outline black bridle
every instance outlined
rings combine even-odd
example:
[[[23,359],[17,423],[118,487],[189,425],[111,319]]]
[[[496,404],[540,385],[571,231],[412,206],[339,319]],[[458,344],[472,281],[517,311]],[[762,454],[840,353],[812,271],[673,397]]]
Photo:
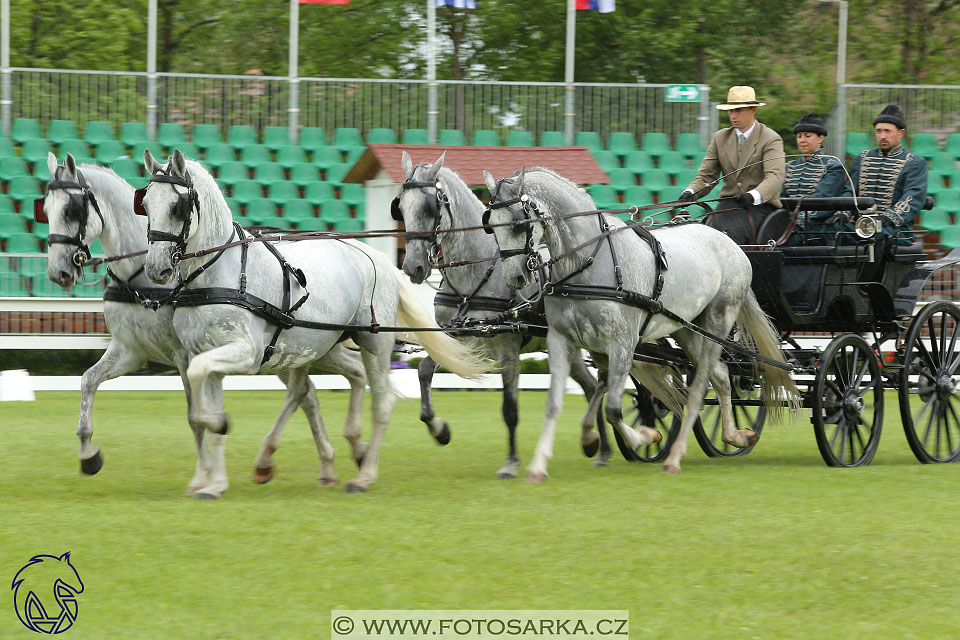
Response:
[[[508,178],[501,178],[498,182],[489,202],[487,210],[483,213],[482,224],[486,227],[485,231],[489,234],[494,233],[489,224],[491,211],[495,209],[507,208],[517,204],[521,204],[520,211],[510,211],[515,223],[524,223],[525,233],[524,248],[512,249],[500,249],[501,260],[518,255],[525,255],[527,259],[527,267],[529,271],[535,272],[540,268],[541,259],[533,238],[533,222],[544,222],[538,204],[524,192],[509,200],[499,200],[501,186],[506,183],[513,184],[515,180]]]
[[[182,177],[173,173],[172,169],[167,170],[160,166],[151,174],[150,183],[168,183],[174,186],[174,192],[179,196],[174,206],[174,216],[184,222],[178,235],[150,229],[148,220],[148,242],[172,242],[176,245],[171,260],[174,265],[178,263],[182,255],[186,254],[186,244],[190,229],[193,209],[195,209],[199,220],[200,213],[199,198],[188,171],[185,171]],[[148,185],[135,191],[134,200],[134,212],[138,215],[147,216],[143,203]],[[176,190],[176,186],[184,187],[188,190],[182,193]]]
[[[76,174],[77,178],[76,182],[64,178],[64,173],[68,170],[62,165],[58,165],[52,178],[48,184],[48,191],[74,189],[80,190],[80,194],[74,193],[67,194],[69,199],[65,209],[66,218],[78,220],[78,229],[76,234],[72,236],[60,234],[49,234],[47,240],[48,245],[57,244],[66,244],[76,246],[77,250],[72,257],[73,264],[79,268],[92,257],[89,246],[85,240],[86,229],[89,217],[89,209],[91,205],[101,221],[101,231],[104,226],[104,219],[96,199],[83,176],[78,170]],[[34,217],[36,222],[43,224],[49,224],[49,219],[45,212],[44,207],[46,196],[34,200]]]
[[[415,240],[428,241],[432,243],[429,255],[431,264],[437,265],[440,253],[440,245],[439,238],[441,231],[441,226],[443,209],[447,210],[451,226],[453,225],[452,215],[449,210],[449,199],[439,181],[431,182],[407,180],[401,186],[402,190],[435,188],[436,192],[434,197],[425,192],[428,217],[432,218],[431,228],[432,232],[408,237],[408,242]],[[403,223],[404,219],[400,208],[400,197],[399,195],[391,202],[391,219]]]

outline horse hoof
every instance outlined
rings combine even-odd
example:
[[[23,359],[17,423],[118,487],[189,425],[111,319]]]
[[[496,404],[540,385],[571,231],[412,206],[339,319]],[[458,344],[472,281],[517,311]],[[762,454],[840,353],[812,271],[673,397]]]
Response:
[[[99,449],[94,455],[89,458],[80,461],[82,474],[89,475],[96,475],[101,469],[103,465],[103,459]]]
[[[511,479],[515,479],[517,476],[517,474],[512,472],[501,471],[496,474],[496,478],[502,480]]]
[[[585,456],[589,458],[593,458],[599,450],[599,439],[598,439],[588,443],[582,443],[582,449]]]
[[[436,441],[439,445],[445,446],[450,443],[451,437],[451,432],[447,424],[444,420],[440,433],[434,437]]]
[[[351,482],[345,485],[344,490],[345,493],[362,493],[367,492],[367,488],[361,485],[357,484]]]
[[[605,452],[600,455],[592,464],[593,467],[598,468],[605,467],[609,466],[609,461],[611,456],[609,452]]]
[[[650,428],[653,432],[651,444],[657,444],[661,442],[663,438],[662,434],[656,429]]]
[[[668,464],[664,464],[662,468],[662,473],[673,474],[680,474],[680,467],[675,465]]]
[[[532,484],[542,484],[546,481],[547,477],[546,473],[536,472],[530,472],[525,477],[525,482]]]
[[[748,430],[744,430],[747,435],[747,440],[748,446],[752,446],[756,444],[759,439],[759,434],[755,432],[755,431],[751,429],[746,429]]]
[[[273,466],[268,467],[257,467],[253,475],[254,482],[258,484],[265,484],[272,480],[275,474],[275,470]]]
[[[339,484],[339,480],[336,478],[320,478],[319,485],[323,487],[337,486]]]
[[[211,493],[201,492],[203,491],[199,491],[194,494],[195,499],[200,500],[215,500],[219,498],[219,496]]]

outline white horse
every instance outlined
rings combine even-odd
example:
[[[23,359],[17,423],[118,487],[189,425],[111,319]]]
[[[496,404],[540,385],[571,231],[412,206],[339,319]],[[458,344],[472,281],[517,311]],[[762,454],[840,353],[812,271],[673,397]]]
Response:
[[[607,420],[633,448],[661,437],[654,429],[642,427],[635,431],[623,423],[620,399],[630,370],[648,380],[633,359],[636,344],[673,336],[696,367],[681,430],[664,463],[663,471],[678,473],[689,433],[702,405],[708,379],[719,397],[724,441],[742,448],[757,441],[753,430],[735,430],[732,419],[731,391],[727,366],[720,358],[722,345],[697,333],[668,313],[724,339],[737,324],[741,336],[765,358],[783,363],[778,336],[751,292],[752,267],[740,247],[720,231],[698,224],[679,225],[656,231],[660,252],[614,217],[601,214],[568,217],[563,214],[594,210],[583,189],[548,169],[534,168],[498,182],[487,172],[483,172],[491,197],[488,219],[504,256],[504,278],[511,287],[522,288],[530,282],[532,270],[540,269],[540,256],[533,250],[542,239],[553,257],[547,290],[548,345],[551,383],[542,435],[527,471],[529,481],[545,481],[570,361],[579,347],[590,352],[601,369],[607,370]],[[765,363],[760,368],[764,403],[775,417],[786,399],[797,408],[799,394],[787,371]],[[674,399],[660,395],[679,380],[662,381],[647,387],[674,407]],[[658,306],[644,303],[642,296],[655,299],[665,311],[650,313]],[[662,276],[662,292],[657,283]]]
[[[435,302],[435,315],[439,322],[448,326],[461,319],[495,318],[511,307],[523,302],[523,297],[505,285],[496,240],[479,229],[447,233],[450,228],[479,227],[484,206],[467,185],[455,172],[443,167],[443,154],[431,165],[414,165],[408,153],[404,151],[401,158],[406,184],[396,203],[396,209],[408,232],[424,232],[423,236],[412,236],[408,239],[402,269],[416,285],[423,282],[429,274],[441,245],[445,262],[462,264],[445,270],[443,281]],[[516,430],[518,422],[517,398],[520,370],[520,354],[544,350],[544,339],[512,333],[500,333],[479,341],[488,356],[499,364],[503,385],[502,415],[508,430],[508,457],[496,474],[500,479],[516,478],[520,465],[516,442]],[[449,440],[449,428],[445,419],[435,414],[432,399],[432,380],[436,364],[426,357],[419,366],[421,393],[421,418],[437,441],[445,445]],[[599,399],[589,406],[581,421],[581,447],[589,458],[600,452],[596,466],[607,465],[611,452],[603,423],[598,421],[598,431],[592,429],[598,413]],[[571,362],[571,376],[583,388],[588,401],[593,397],[598,384],[581,358]]]
[[[67,153],[64,165],[59,165],[52,152],[47,158],[51,179],[46,195],[35,203],[35,215],[50,221],[47,276],[64,288],[72,287],[82,274],[82,263],[89,255],[89,245],[98,237],[107,255],[117,256],[146,251],[146,221],[132,212],[134,189],[110,169],[94,165],[77,165],[73,156]],[[137,257],[110,262],[112,282],[105,292],[104,317],[111,335],[109,345],[100,359],[83,374],[81,381],[81,409],[78,427],[82,473],[94,475],[102,468],[103,460],[98,446],[92,442],[92,416],[95,394],[100,384],[140,368],[150,359],[177,367],[190,405],[190,384],[186,374],[189,357],[173,329],[173,307],[148,308],[139,302],[159,299],[168,295],[173,286],[152,286],[143,273],[143,257]],[[322,464],[321,481],[326,484],[336,481],[332,466],[332,450],[326,437],[314,389],[308,378],[306,383],[289,387],[281,414],[267,437],[255,463],[255,481],[266,482],[273,474],[272,453],[276,450],[283,427],[299,404],[308,418]],[[354,447],[354,454],[359,460],[367,446],[359,440],[365,376],[359,356],[341,346],[327,355],[319,365],[325,370],[344,375],[351,383],[350,412],[345,430]],[[223,435],[210,435],[211,456],[203,427],[191,421],[196,442],[198,459],[194,476],[188,485],[188,494],[208,485],[214,460],[222,457]]]
[[[377,479],[379,452],[395,401],[389,382],[390,360],[395,335],[378,329],[379,325],[408,327],[435,360],[461,376],[476,377],[489,367],[476,352],[441,332],[397,268],[383,254],[360,242],[334,239],[278,243],[252,242],[192,258],[188,253],[218,248],[232,241],[248,238],[248,234],[234,224],[227,203],[213,178],[199,163],[185,160],[178,149],[163,168],[146,149],[143,160],[152,182],[138,194],[140,210],[149,218],[146,275],[156,283],[168,283],[180,272],[180,293],[173,321],[176,333],[192,357],[187,372],[192,392],[191,419],[215,433],[225,433],[229,425],[223,408],[222,377],[228,374],[252,374],[261,371],[291,371],[291,376],[305,380],[307,369],[346,336],[359,345],[372,394],[374,431],[357,476],[344,487],[348,491],[364,491]],[[217,497],[227,486],[226,470],[220,468],[202,492]]]

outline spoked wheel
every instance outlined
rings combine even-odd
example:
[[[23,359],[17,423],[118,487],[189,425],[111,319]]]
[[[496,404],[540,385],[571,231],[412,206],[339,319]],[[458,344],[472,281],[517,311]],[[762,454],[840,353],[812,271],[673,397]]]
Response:
[[[815,378],[811,417],[819,449],[824,460],[830,466],[853,467],[868,465],[876,453],[881,433],[883,414],[883,383],[877,356],[863,338],[854,334],[847,334],[834,339],[826,348]]]
[[[631,375],[630,379],[634,385],[633,389],[628,388],[624,389],[623,408],[623,420],[626,425],[632,428],[643,426],[656,428],[662,434],[662,440],[658,443],[632,448],[625,442],[617,430],[613,429],[618,448],[625,459],[630,462],[652,462],[661,460],[667,456],[679,430],[679,423],[671,419],[670,409],[658,400]]]
[[[722,424],[719,404],[716,403],[717,395],[712,386],[708,386],[703,406],[693,427],[693,432],[703,452],[709,457],[729,457],[747,455],[757,444],[741,448],[722,441]],[[752,429],[759,438],[765,422],[766,409],[760,402],[760,390],[754,377],[743,375],[730,375],[733,407],[732,411],[734,426],[736,430]],[[682,416],[675,416],[676,425],[678,429]],[[693,380],[694,370],[688,376],[688,382]]]
[[[954,304],[942,301],[926,305],[911,324],[904,345],[904,358],[899,387],[900,411],[907,441],[918,460],[923,463],[956,462],[960,456],[960,398],[958,392],[960,357],[960,309]]]

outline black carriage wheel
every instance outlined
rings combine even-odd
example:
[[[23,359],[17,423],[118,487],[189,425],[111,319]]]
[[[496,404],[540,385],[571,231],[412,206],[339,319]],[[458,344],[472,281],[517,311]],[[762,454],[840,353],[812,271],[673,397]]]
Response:
[[[693,432],[703,452],[710,457],[730,457],[747,455],[757,444],[739,448],[722,441],[722,423],[717,396],[712,386],[708,385],[703,406],[693,427]],[[754,377],[743,375],[730,375],[733,406],[732,410],[734,425],[736,430],[751,429],[759,436],[762,432],[766,416],[766,408],[761,404],[759,388]],[[693,380],[695,371],[691,370],[688,376],[688,383]],[[675,424],[679,427],[682,416],[675,416]]]
[[[851,467],[868,465],[876,453],[882,429],[883,409],[883,383],[877,356],[863,338],[854,334],[845,334],[831,341],[824,352],[815,377],[811,418],[821,455],[828,466]]]
[[[615,428],[613,432],[619,449],[624,458],[630,462],[652,462],[661,460],[667,456],[679,430],[679,424],[670,419],[671,412],[662,402],[658,400],[631,375],[630,378],[634,387],[624,389],[623,408],[623,421],[628,427],[635,428],[642,425],[656,428],[662,435],[661,442],[631,449]]]
[[[960,396],[958,392],[960,353],[960,310],[952,303],[942,301],[926,304],[911,325],[904,344],[904,354],[898,394],[902,421],[907,440],[915,456],[922,463],[956,462],[960,456]]]

